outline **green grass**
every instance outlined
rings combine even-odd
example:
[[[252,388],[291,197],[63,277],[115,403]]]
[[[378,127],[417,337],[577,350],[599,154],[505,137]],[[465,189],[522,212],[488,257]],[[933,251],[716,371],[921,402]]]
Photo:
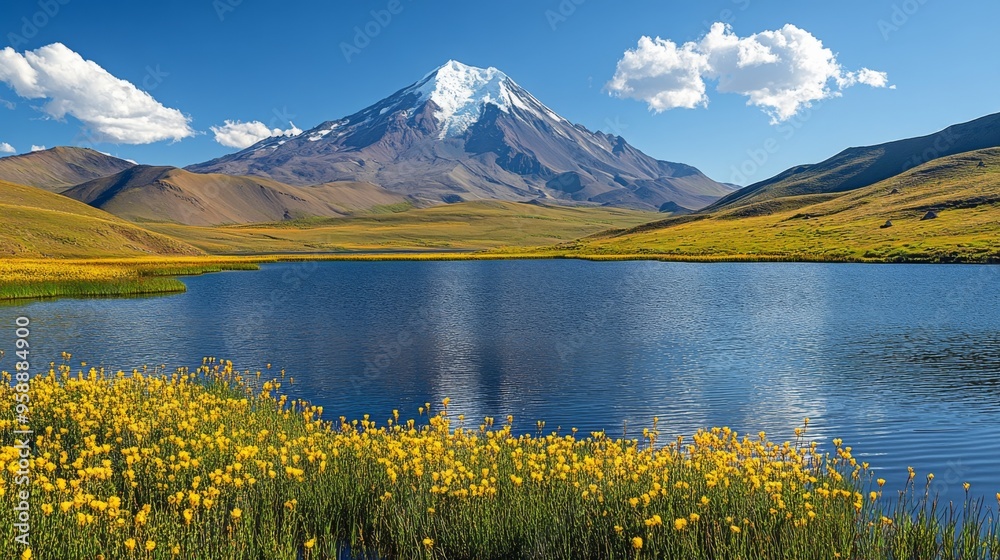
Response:
[[[378,215],[379,214],[390,214],[404,212],[414,208],[412,203],[406,202],[401,202],[401,203],[378,205],[374,206],[367,210],[367,213]]]
[[[87,280],[44,281],[19,284],[0,284],[0,300],[60,297],[116,297],[185,292],[185,285],[176,278],[136,278],[111,281]]]
[[[39,189],[0,181],[0,247],[0,258],[77,258],[134,257],[157,254],[170,255],[198,255],[200,251],[183,242],[148,230],[77,201]]]
[[[520,203],[491,201],[463,203],[331,219],[209,228],[162,224],[146,224],[147,228],[188,243],[212,254],[316,253],[336,251],[369,252],[391,250],[424,251],[446,250],[477,251],[502,247],[531,247],[566,242],[613,228],[631,227],[656,219],[656,213],[611,208],[542,206]]]
[[[1000,235],[1000,148],[943,158],[878,184],[830,198],[826,196],[779,199],[695,218],[667,220],[630,229],[611,231],[569,244],[555,245],[535,251],[539,254],[601,258],[613,256],[673,260],[774,260],[844,262],[1000,262],[1000,249],[995,241]],[[920,220],[930,209],[938,212],[938,219]],[[980,158],[986,162],[986,169],[976,167]],[[893,227],[881,228],[890,219]]]
[[[129,296],[162,293],[184,292],[186,286],[173,276],[201,274],[226,270],[255,270],[259,268],[257,262],[242,258],[198,257],[177,258],[54,260],[13,259],[0,262],[0,300],[64,296],[86,297]]]

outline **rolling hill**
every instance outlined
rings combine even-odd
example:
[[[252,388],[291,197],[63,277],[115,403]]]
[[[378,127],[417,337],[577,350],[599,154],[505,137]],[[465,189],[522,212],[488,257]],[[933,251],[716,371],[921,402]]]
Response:
[[[756,202],[750,206],[667,219],[625,230],[610,231],[563,247],[549,248],[567,255],[620,255],[677,258],[739,259],[774,258],[793,260],[871,260],[948,262],[1000,262],[1000,148],[991,148],[936,159],[876,184],[837,195],[803,195]],[[772,205],[765,211],[752,211],[755,205]]]
[[[137,222],[171,222],[180,224],[204,226],[290,220],[314,217],[337,217],[378,206],[406,204],[407,198],[368,183],[346,182],[303,187],[295,187],[264,178],[210,174],[198,174],[172,167],[135,166],[114,175],[86,182],[65,191],[64,195],[129,220]]]
[[[4,217],[0,222],[0,255],[6,257],[43,258],[86,258],[164,255],[198,255],[202,252],[190,245],[161,234],[152,232],[107,213],[66,197],[37,188],[0,181],[0,213]]]
[[[825,161],[815,164],[794,167],[772,178],[750,185],[720,199],[703,210],[712,212],[790,196],[838,193],[869,186],[941,157],[987,148],[1000,147],[1000,112],[948,128],[930,135],[872,146],[850,148]]]
[[[0,158],[0,181],[36,187],[53,192],[61,192],[77,184],[94,179],[118,173],[136,164],[86,148],[64,147],[56,147],[50,149]]]

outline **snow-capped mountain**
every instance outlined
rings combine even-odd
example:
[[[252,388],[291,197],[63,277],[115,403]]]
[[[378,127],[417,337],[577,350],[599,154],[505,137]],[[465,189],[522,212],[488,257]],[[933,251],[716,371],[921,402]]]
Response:
[[[299,186],[345,180],[370,182],[431,203],[481,199],[523,200],[546,199],[651,209],[676,206],[698,209],[733,191],[730,187],[714,182],[692,166],[655,160],[629,145],[622,137],[589,130],[560,117],[496,68],[481,69],[450,61],[412,85],[353,115],[325,123],[295,136],[269,138],[239,152],[187,168],[191,171],[263,176]]]

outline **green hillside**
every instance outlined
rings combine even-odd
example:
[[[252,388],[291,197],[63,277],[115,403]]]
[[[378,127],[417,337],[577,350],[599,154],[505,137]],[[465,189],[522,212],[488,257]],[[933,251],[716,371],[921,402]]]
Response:
[[[794,167],[776,176],[746,187],[724,197],[707,208],[709,212],[729,209],[784,197],[812,194],[839,193],[865,187],[889,179],[917,166],[943,157],[1000,146],[1000,114],[994,114],[965,123],[955,125],[930,135],[871,146],[849,148],[820,163]]]
[[[0,181],[0,247],[0,256],[27,258],[90,258],[159,255],[196,255],[202,252],[188,244],[145,229],[72,199],[37,188]]]
[[[612,231],[574,243],[550,248],[540,252],[582,256],[661,256],[665,258],[743,259],[770,258],[797,260],[979,261],[1000,260],[1000,147],[942,158],[870,186],[837,195],[785,197],[711,214],[671,218],[627,230]],[[923,219],[929,212],[936,212],[937,219]]]

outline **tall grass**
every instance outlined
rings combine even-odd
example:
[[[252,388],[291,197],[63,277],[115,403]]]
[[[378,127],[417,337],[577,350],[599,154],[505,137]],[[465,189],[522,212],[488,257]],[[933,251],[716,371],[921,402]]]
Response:
[[[449,400],[420,408],[417,419],[322,420],[323,409],[280,394],[285,377],[236,372],[231,363],[208,360],[196,371],[111,373],[85,368],[73,374],[66,364],[32,380],[31,541],[33,558],[333,558],[345,548],[386,558],[511,559],[596,559],[600,558],[785,559],[996,559],[1000,551],[993,506],[971,501],[955,510],[936,510],[930,481],[920,489],[913,473],[897,497],[838,440],[826,455],[801,427],[794,442],[774,443],[765,434],[739,435],[726,428],[713,428],[689,438],[660,443],[656,418],[639,440],[613,439],[602,433],[548,433],[541,422],[532,436],[515,429],[514,419],[470,419],[448,413]],[[0,554],[11,559],[25,553],[13,540],[15,447],[0,449],[2,492]],[[17,428],[7,406],[0,424],[6,443]],[[5,402],[13,403],[13,391],[5,384],[0,386]]]
[[[172,276],[200,274],[225,270],[255,270],[259,266],[251,259],[239,258],[188,257],[184,258],[61,260],[13,259],[0,262],[0,300],[64,296],[126,296],[159,293],[184,292],[184,284]]]

